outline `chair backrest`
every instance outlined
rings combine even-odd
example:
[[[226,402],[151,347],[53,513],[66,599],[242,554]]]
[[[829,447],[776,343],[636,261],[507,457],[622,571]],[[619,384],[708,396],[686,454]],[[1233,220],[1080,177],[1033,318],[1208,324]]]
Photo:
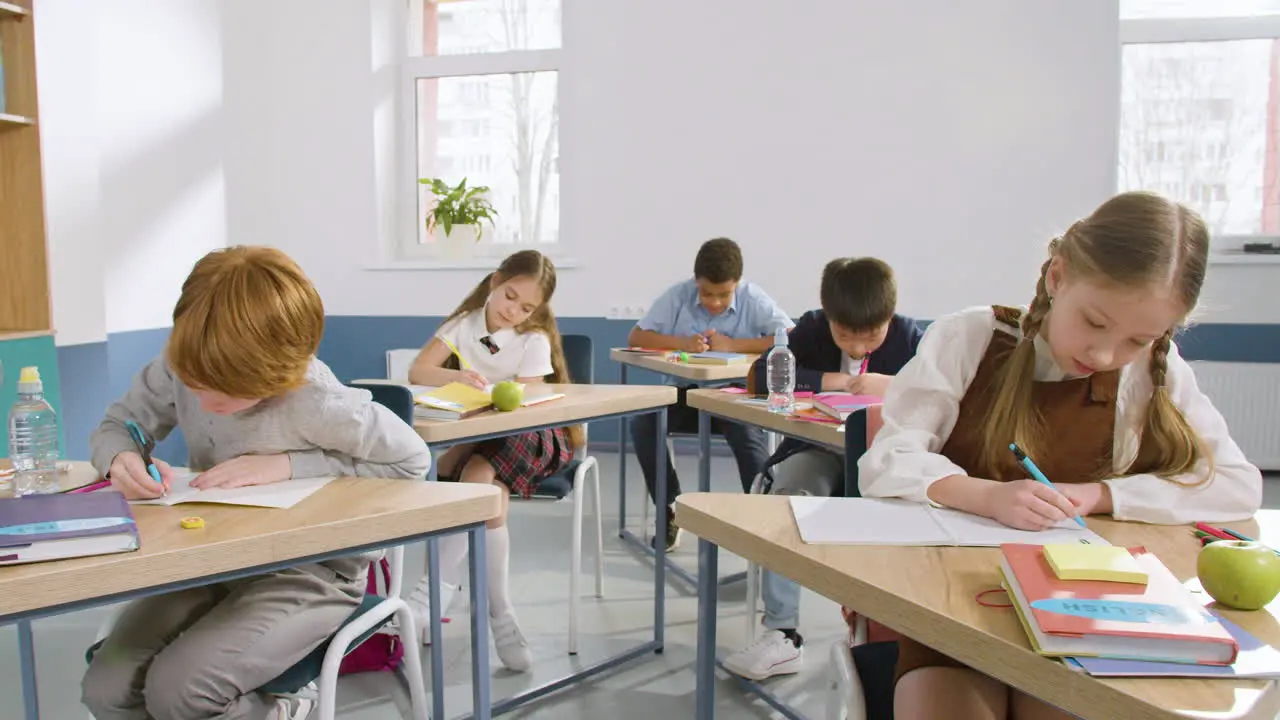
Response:
[[[394,349],[386,351],[386,378],[398,382],[408,382],[409,370],[420,349],[413,349]]]
[[[372,395],[374,401],[385,406],[412,427],[414,420],[414,402],[412,392],[406,386],[377,383],[366,383],[352,382],[351,387],[369,391]]]
[[[859,459],[869,448],[876,434],[883,427],[882,406],[877,404],[852,413],[847,419],[845,425],[845,494],[849,497],[859,497],[857,464]]]
[[[592,339],[585,335],[564,335],[561,340],[568,372],[573,383],[584,384],[590,384],[594,382],[594,356]]]

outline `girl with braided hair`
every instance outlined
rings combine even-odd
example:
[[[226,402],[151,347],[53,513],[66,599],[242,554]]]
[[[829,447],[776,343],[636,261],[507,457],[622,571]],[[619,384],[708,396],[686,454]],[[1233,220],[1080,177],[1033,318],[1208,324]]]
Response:
[[[980,514],[1015,528],[1039,530],[1076,516],[1108,514],[1119,520],[1166,524],[1233,521],[1251,517],[1261,504],[1262,477],[1231,438],[1223,417],[1199,390],[1191,367],[1179,355],[1172,336],[1196,306],[1206,271],[1209,236],[1203,220],[1193,211],[1153,193],[1131,192],[1111,198],[1052,242],[1029,308],[979,307],[941,318],[927,329],[916,356],[890,384],[883,410],[884,426],[859,462],[860,489],[863,496],[905,498]],[[1064,714],[909,639],[902,639],[895,674],[895,718],[1067,718]],[[1009,450],[1017,442],[1055,484],[1056,489],[1029,479]]]

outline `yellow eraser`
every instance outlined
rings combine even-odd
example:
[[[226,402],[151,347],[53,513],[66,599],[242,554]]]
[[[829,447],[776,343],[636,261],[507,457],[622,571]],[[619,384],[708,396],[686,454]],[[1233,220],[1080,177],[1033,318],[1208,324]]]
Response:
[[[196,516],[183,518],[181,521],[181,526],[185,529],[194,529],[203,528],[205,524],[203,519]]]

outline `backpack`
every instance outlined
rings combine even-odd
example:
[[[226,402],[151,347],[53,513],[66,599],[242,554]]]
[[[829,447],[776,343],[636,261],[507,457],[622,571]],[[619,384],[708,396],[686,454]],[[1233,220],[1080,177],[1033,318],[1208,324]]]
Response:
[[[405,652],[403,640],[394,629],[383,628],[373,634],[349,652],[340,663],[338,674],[342,675],[365,672],[394,671],[401,665]],[[370,565],[366,588],[367,595],[380,595],[384,597],[388,594],[391,583],[389,562],[385,557]],[[379,568],[382,579],[381,588],[379,588]]]

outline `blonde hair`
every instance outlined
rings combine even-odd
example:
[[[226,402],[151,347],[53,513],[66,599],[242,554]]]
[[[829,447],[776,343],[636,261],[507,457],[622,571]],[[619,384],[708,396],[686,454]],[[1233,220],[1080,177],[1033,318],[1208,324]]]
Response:
[[[179,380],[189,387],[214,391],[239,399],[264,399],[301,387],[324,330],[324,307],[316,289],[297,264],[282,251],[267,247],[234,246],[210,252],[198,261],[185,281],[173,314],[173,326],[166,349],[168,363]]]
[[[562,384],[574,382],[568,372],[561,339],[556,320],[550,304],[557,282],[555,266],[549,258],[535,250],[522,250],[507,257],[494,272],[487,274],[449,316],[445,319],[446,323],[464,314],[483,309],[494,286],[499,285],[513,279],[527,277],[536,281],[541,293],[541,303],[527,319],[515,328],[518,333],[541,332],[548,336],[551,348],[552,374],[549,382]],[[571,447],[580,448],[584,442],[584,434],[580,425],[567,428]],[[457,370],[457,358],[451,354],[444,366]]]
[[[1114,196],[1049,244],[1049,258],[1042,266],[1033,301],[1021,320],[1021,339],[1002,368],[983,434],[983,455],[987,465],[994,468],[1009,452],[1008,443],[1015,442],[1034,458],[1043,446],[1043,419],[1032,401],[1035,361],[1034,342],[1052,305],[1046,289],[1046,277],[1054,258],[1061,258],[1064,271],[1074,278],[1085,278],[1131,288],[1157,286],[1172,287],[1186,315],[1196,306],[1206,271],[1209,235],[1203,219],[1193,211],[1154,193],[1130,192]],[[1167,358],[1175,328],[1171,328],[1151,344],[1149,370],[1153,386],[1137,456],[1150,460],[1152,468],[1144,470],[1168,479],[1193,470],[1206,453],[1202,442],[1173,402],[1166,386]],[[1209,472],[1195,484],[1207,483],[1213,473],[1211,457]]]

